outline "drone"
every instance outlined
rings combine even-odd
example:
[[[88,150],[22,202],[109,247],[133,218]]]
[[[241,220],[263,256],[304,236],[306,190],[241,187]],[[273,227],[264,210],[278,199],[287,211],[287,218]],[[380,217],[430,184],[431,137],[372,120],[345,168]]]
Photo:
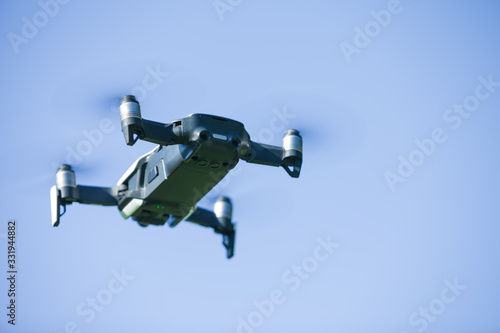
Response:
[[[170,227],[174,227],[184,220],[205,227],[212,228],[215,233],[221,234],[228,259],[234,256],[235,237],[236,229],[232,219],[232,203],[228,197],[218,197],[211,212],[195,205],[236,166],[240,159],[246,162],[283,168],[293,178],[299,178],[302,162],[302,138],[297,130],[291,129],[284,134],[282,147],[258,143],[251,140],[242,123],[234,120],[207,114],[191,114],[184,118],[168,123],[155,122],[142,118],[139,103],[133,95],[127,95],[122,98],[120,105],[121,128],[127,145],[132,146],[140,139],[157,145],[153,150],[138,158],[112,187],[100,187],[76,185],[75,173],[71,166],[66,164],[61,165],[56,173],[56,184],[50,189],[52,224],[55,228],[59,225],[61,216],[66,212],[66,207],[74,202],[106,206],[117,206],[123,218],[127,219],[131,216],[140,226],[161,225],[167,223]]]

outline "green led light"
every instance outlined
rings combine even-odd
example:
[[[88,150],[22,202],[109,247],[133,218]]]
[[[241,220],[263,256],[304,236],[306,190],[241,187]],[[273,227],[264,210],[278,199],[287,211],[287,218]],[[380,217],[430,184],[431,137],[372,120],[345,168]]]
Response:
[[[161,208],[164,209],[166,208],[162,206]]]
[[[161,207],[158,205],[155,207],[159,209]]]

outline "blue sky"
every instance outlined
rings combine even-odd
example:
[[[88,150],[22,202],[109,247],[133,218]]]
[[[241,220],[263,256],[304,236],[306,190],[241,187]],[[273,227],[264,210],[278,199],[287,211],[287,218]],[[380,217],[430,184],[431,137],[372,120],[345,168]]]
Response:
[[[0,268],[6,276],[8,219],[18,220],[16,328],[6,322],[8,282],[0,283],[2,310],[1,332],[166,332],[450,332],[498,332],[499,298],[499,199],[500,77],[499,3],[492,1],[368,1],[344,2],[314,1],[120,1],[96,2],[43,0],[2,3],[0,12],[3,125],[0,220]],[[121,96],[132,93],[139,97],[144,118],[168,122],[195,112],[216,114],[243,122],[253,139],[280,146],[284,128],[298,128],[304,136],[304,164],[300,179],[292,179],[281,169],[241,163],[199,205],[210,209],[219,193],[232,197],[238,230],[235,257],[227,261],[219,236],[206,229],[185,223],[175,227],[139,227],[133,220],[123,220],[116,208],[72,204],[57,229],[50,225],[49,189],[55,182],[55,165],[68,162],[75,166],[77,184],[113,186],[134,160],[154,147],[143,141],[130,148],[123,141],[116,105]]]

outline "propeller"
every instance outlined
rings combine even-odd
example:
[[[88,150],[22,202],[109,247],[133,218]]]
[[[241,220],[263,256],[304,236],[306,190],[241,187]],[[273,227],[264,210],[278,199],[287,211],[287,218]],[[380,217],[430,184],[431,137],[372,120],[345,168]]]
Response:
[[[234,111],[229,117],[243,122],[253,141],[280,146],[286,131],[290,129],[297,129],[303,139],[303,149],[305,170],[311,166],[307,161],[316,160],[328,165],[339,163],[361,148],[366,139],[366,128],[364,120],[357,112],[337,100],[323,96],[303,93],[275,93],[249,102]],[[248,197],[262,196],[262,191],[276,187],[275,183],[263,183],[256,181],[249,181],[247,174],[258,172],[268,173],[270,170],[263,170],[261,166],[256,166],[240,161],[234,169],[199,202],[200,206],[207,207],[217,200],[219,196],[224,195],[230,197],[241,210]],[[283,181],[289,181],[288,177],[283,176]]]
[[[159,120],[170,121],[194,112],[203,102],[205,94],[205,88],[200,78],[186,69],[179,66],[166,63],[152,62],[143,64],[133,63],[116,63],[90,68],[71,77],[57,88],[51,96],[50,107],[50,114],[54,120],[65,126],[80,129],[95,126],[102,118],[108,118],[116,122],[118,126],[120,118],[119,107],[121,98],[126,95],[135,95],[138,101],[148,106],[147,117]],[[164,110],[169,110],[168,117]]]
[[[35,188],[40,188],[45,190],[55,184],[56,178],[56,173],[61,165],[67,164],[64,158],[58,158],[56,159],[47,159],[47,161],[41,162],[38,163],[36,168],[32,168],[29,172],[29,176],[25,177],[17,182],[20,189]],[[79,164],[72,164],[71,166],[75,173],[77,178],[89,178],[102,170],[103,161],[97,162],[85,162],[85,161]]]
[[[345,104],[333,98],[309,93],[299,93],[286,92],[266,95],[260,98],[250,101],[239,108],[231,115],[233,118],[243,122],[252,139],[263,143],[279,145],[286,130],[291,129],[298,130],[303,139],[304,158],[305,162],[311,154],[322,154],[322,160],[337,163],[343,160],[361,148],[366,139],[367,133],[365,122],[360,114]]]

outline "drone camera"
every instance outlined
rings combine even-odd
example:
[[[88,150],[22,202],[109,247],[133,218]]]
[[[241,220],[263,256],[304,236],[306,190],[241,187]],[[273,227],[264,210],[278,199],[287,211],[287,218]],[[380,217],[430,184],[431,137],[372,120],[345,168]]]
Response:
[[[193,141],[197,141],[199,140],[204,142],[209,141],[212,137],[211,133],[205,128],[199,128],[193,132],[193,136],[192,139]]]
[[[127,95],[122,98],[120,105],[120,112],[122,131],[124,135],[127,145],[133,145],[140,137],[143,133],[143,125],[140,106],[134,95]]]

